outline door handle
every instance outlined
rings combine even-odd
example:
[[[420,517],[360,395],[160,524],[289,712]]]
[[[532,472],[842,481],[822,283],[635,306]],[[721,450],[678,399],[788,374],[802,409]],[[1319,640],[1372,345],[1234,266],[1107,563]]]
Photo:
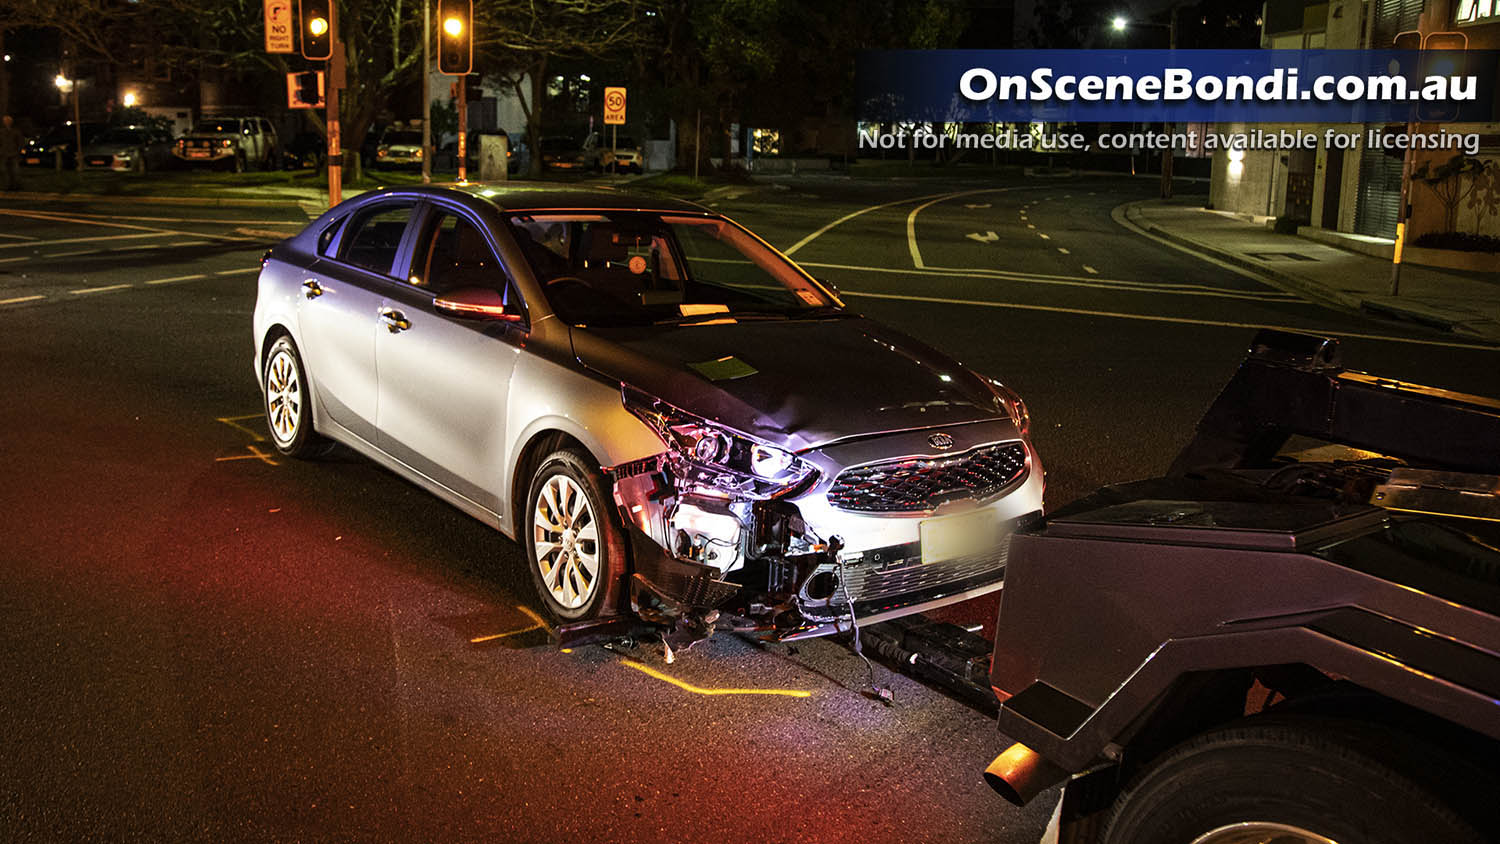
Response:
[[[324,291],[317,279],[313,278],[307,278],[302,284],[306,291],[306,298],[312,299],[322,295]]]
[[[400,311],[388,309],[380,312],[379,318],[382,323],[386,325],[391,333],[398,333],[402,331],[407,330],[412,326]]]

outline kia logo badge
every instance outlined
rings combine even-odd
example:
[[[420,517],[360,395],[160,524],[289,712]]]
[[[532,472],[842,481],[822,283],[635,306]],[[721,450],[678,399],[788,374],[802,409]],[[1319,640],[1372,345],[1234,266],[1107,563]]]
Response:
[[[928,440],[931,446],[937,449],[944,450],[952,448],[954,444],[954,440],[951,435],[944,433],[935,433],[929,436]]]

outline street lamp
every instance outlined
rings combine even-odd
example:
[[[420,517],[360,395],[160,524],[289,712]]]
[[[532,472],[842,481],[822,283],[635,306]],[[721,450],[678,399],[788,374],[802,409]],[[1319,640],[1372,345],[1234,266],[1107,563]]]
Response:
[[[60,73],[54,79],[55,86],[62,92],[69,92],[72,88],[73,82],[64,75]]]
[[[133,108],[138,104],[139,100],[138,95],[133,91],[128,91],[123,94],[122,101],[124,108]]]
[[[1118,32],[1124,32],[1128,25],[1128,20],[1122,16],[1115,16],[1112,21],[1112,28]]]

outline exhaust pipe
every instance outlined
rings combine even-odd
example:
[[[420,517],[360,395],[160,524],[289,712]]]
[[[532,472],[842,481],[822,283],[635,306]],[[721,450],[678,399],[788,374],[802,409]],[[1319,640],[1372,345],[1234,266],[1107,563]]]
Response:
[[[1045,759],[1033,750],[1020,743],[1015,743],[994,759],[984,772],[985,781],[1005,799],[1017,806],[1023,806],[1043,791],[1064,780],[1068,773]]]

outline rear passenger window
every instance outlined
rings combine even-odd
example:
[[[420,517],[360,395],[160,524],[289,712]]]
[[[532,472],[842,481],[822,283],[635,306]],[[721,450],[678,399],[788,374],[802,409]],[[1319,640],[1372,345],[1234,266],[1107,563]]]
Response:
[[[344,237],[343,260],[347,263],[381,274],[391,275],[402,237],[414,206],[408,203],[392,206],[382,206],[356,220],[353,229]]]
[[[319,234],[317,249],[319,255],[332,257],[329,250],[335,236],[346,219],[346,217],[340,217],[325,227]]]

